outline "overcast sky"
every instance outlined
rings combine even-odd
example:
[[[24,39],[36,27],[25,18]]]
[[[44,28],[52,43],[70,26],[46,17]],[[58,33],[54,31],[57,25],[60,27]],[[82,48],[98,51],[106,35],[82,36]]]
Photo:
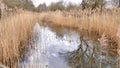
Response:
[[[35,5],[35,7],[39,6],[39,4],[47,3],[46,4],[47,6],[51,4],[53,2],[57,2],[61,0],[32,0],[34,5]],[[74,4],[79,4],[83,1],[81,0],[63,0],[65,4],[69,4],[67,3],[72,2]],[[106,6],[106,7],[110,8],[108,7],[112,7],[111,2],[110,1],[112,0],[105,0],[107,1]]]
[[[39,4],[47,3],[46,4],[47,6],[51,4],[51,2],[57,2],[61,0],[32,0],[34,5],[35,5],[36,8]],[[75,4],[79,4],[83,1],[81,0],[63,0],[66,4],[70,2],[71,2]]]

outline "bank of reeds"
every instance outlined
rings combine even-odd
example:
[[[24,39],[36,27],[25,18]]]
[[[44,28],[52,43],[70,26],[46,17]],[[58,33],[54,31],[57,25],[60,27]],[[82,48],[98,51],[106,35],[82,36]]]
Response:
[[[63,12],[65,13],[60,12],[56,13],[52,12],[43,13],[39,15],[39,19],[44,22],[47,22],[43,24],[45,24],[49,25],[53,28],[56,28],[53,30],[56,30],[59,34],[59,28],[64,28],[73,29],[79,32],[80,34],[81,35],[86,36],[92,39],[93,40],[100,42],[97,40],[102,37],[103,34],[105,34],[105,35],[109,41],[108,44],[109,42],[109,46],[113,51],[111,53],[112,56],[115,56],[117,52],[117,48],[119,44],[120,40],[118,38],[117,34],[120,23],[120,10],[118,9],[110,9],[112,10],[108,9],[110,10],[105,10],[102,12],[97,10],[87,11],[86,10],[81,13],[80,13],[81,11],[76,12],[81,14],[75,15],[77,13],[73,11],[74,12]],[[65,16],[63,16],[67,13],[69,15]]]
[[[120,20],[120,15],[119,17],[120,13],[119,15],[120,12],[118,12],[120,10],[117,10],[117,12],[115,11],[109,10],[111,11],[106,11],[101,13],[99,12],[90,13],[92,12],[88,11],[88,13],[84,13],[81,15],[80,13],[79,17],[75,17],[70,15],[72,13],[76,14],[73,12],[69,13],[69,16],[64,16],[58,12],[58,13],[51,12],[43,13],[39,15],[39,20],[47,23],[44,24],[52,24],[54,26],[58,26],[71,28],[75,28],[81,32],[87,34],[87,35],[91,35],[92,33],[92,36],[95,31],[98,37],[99,35],[99,37],[104,33],[109,36],[111,37],[109,38],[113,38],[117,35],[116,34],[120,21],[119,18]]]
[[[34,23],[36,19],[34,18],[36,18],[34,14],[30,12],[25,12],[27,13],[23,13],[12,16],[6,17],[6,19],[0,21],[0,63],[5,65],[11,68],[19,68],[17,67],[18,65],[18,64],[25,55],[26,53],[26,51],[28,47],[29,40],[31,40],[33,27],[34,24],[33,21]]]
[[[59,31],[63,28],[73,29],[79,32],[81,36],[82,35],[87,36],[94,40],[98,41],[99,37],[100,39],[103,34],[110,40],[110,47],[116,49],[115,52],[117,52],[117,48],[119,44],[117,43],[120,41],[117,35],[115,34],[117,34],[120,22],[120,14],[119,10],[112,10],[108,11],[109,10],[102,12],[102,13],[98,11],[82,11],[82,14],[80,10],[80,12],[78,10],[77,14],[78,13],[76,16],[76,12],[72,11],[73,12],[58,12],[60,11],[55,12],[51,12],[35,13],[37,14],[30,12],[26,12],[17,14],[12,16],[6,17],[6,19],[0,21],[0,63],[3,64],[12,68],[16,68],[16,67],[21,59],[23,58],[26,53],[27,47],[28,49],[29,43],[30,41],[32,36],[32,32],[34,24],[35,23],[38,21],[41,25],[48,25],[54,29],[52,30],[56,30],[59,34],[61,32]],[[67,15],[64,14],[68,13],[67,14]],[[79,12],[80,14],[79,16]]]

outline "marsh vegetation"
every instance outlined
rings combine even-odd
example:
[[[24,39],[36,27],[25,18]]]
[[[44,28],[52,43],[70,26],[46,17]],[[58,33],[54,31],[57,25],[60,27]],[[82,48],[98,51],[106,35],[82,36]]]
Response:
[[[67,9],[62,5],[63,6],[61,10],[57,10],[59,5],[55,4],[51,5],[51,10],[46,8],[46,10],[44,11],[39,11],[34,9],[27,11],[32,8],[28,7],[27,7],[23,9],[19,9],[24,6],[21,3],[20,7],[15,8],[6,9],[6,11],[2,12],[2,17],[0,21],[0,64],[2,64],[8,67],[13,68],[35,68],[33,67],[40,68],[58,68],[62,66],[64,68],[120,68],[120,58],[119,60],[120,54],[120,8],[117,8],[107,9],[102,6],[103,3],[99,2],[99,0],[96,0],[96,2],[91,4],[91,2],[88,3],[90,4],[82,3],[85,5],[81,6],[85,9],[84,10],[79,8],[74,8],[75,6],[71,5],[73,8]],[[5,0],[6,1],[5,3],[11,5],[15,6],[12,3],[10,4]],[[91,7],[95,7],[92,10]],[[30,1],[30,4],[27,6],[31,5],[32,6]],[[60,2],[60,6],[61,4],[63,2]],[[100,5],[95,5],[97,3]],[[59,61],[59,64],[55,64],[58,63]]]

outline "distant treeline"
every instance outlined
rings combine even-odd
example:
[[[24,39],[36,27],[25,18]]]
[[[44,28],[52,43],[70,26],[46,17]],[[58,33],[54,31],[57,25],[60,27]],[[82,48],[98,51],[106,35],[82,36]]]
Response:
[[[9,7],[7,8],[12,8],[16,7],[26,9],[28,10],[40,12],[45,11],[49,11],[64,10],[79,9],[83,9],[81,10],[88,9],[92,9],[101,8],[101,9],[105,7],[106,3],[106,0],[82,0],[82,3],[81,3],[77,5],[70,2],[66,5],[66,3],[61,0],[55,3],[51,3],[51,5],[47,6],[46,6],[45,2],[44,4],[40,4],[38,7],[34,7],[34,6],[31,0],[3,0],[3,4],[4,3]],[[120,7],[120,0],[113,0],[111,1],[112,3],[111,4],[115,5],[119,7]]]

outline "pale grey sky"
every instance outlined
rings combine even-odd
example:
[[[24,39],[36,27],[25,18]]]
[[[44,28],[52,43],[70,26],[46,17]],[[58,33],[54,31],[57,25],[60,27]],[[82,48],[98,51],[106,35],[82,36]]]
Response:
[[[46,5],[50,5],[52,1],[53,2],[57,2],[61,0],[32,0],[34,5],[35,5],[36,8],[39,4],[47,3],[46,4]],[[75,4],[78,4],[82,2],[82,0],[62,0],[66,3],[71,2]]]
[[[32,0],[34,5],[35,5],[35,7],[39,6],[39,4],[47,3],[46,4],[47,6],[51,4],[53,2],[57,2],[61,0]],[[62,0],[66,3],[64,4],[69,4],[67,3],[72,2],[74,4],[79,4],[83,1],[81,0]],[[107,8],[112,7],[112,5],[110,1],[112,0],[106,0],[107,2],[106,6]]]

